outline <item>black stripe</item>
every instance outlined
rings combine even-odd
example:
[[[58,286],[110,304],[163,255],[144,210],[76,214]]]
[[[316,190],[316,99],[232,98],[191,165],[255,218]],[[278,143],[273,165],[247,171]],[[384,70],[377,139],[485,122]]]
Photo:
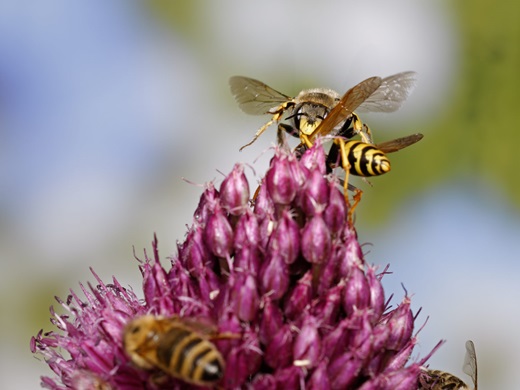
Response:
[[[202,339],[198,336],[192,333],[192,339],[186,344],[182,346],[182,350],[174,368],[175,372],[182,374],[181,370],[184,363],[187,359],[193,370],[193,362],[190,356],[192,349],[201,343]]]
[[[189,331],[181,328],[174,328],[163,336],[163,340],[159,345],[157,349],[157,360],[165,366],[169,368],[173,353],[178,345],[180,343],[187,337],[193,333]]]

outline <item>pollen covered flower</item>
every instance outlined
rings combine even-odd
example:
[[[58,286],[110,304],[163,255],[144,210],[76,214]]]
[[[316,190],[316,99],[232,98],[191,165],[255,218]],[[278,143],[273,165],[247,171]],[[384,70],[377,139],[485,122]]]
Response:
[[[165,267],[161,262],[154,241],[152,256],[146,255],[140,266],[143,277],[143,299],[138,299],[134,292],[121,286],[115,278],[107,285],[93,272],[97,285],[81,286],[83,298],[73,292],[65,301],[57,299],[67,314],[51,312],[56,331],[40,333],[31,340],[31,350],[42,355],[56,377],[42,377],[42,386],[53,389],[178,389],[208,387],[231,389],[416,389],[422,365],[426,359],[408,365],[416,339],[409,296],[405,296],[395,308],[388,305],[381,282],[384,273],[365,263],[355,230],[348,217],[348,206],[335,176],[326,175],[324,149],[317,143],[298,160],[292,153],[277,149],[251,207],[249,186],[241,165],[236,165],[217,190],[213,184],[209,184],[202,195],[184,242],[178,244],[178,252]],[[143,329],[127,325],[137,318],[178,323],[157,348],[136,348],[130,353],[126,334],[133,331],[137,337]],[[194,346],[209,340],[215,363],[211,379],[206,379],[199,366],[210,360],[205,356],[192,359],[191,345],[178,346],[189,336]],[[159,332],[144,333],[147,346],[160,339]]]

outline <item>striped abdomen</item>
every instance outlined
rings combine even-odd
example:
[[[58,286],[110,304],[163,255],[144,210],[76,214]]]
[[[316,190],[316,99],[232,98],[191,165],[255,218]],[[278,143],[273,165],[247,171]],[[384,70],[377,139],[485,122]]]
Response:
[[[350,167],[349,172],[354,175],[366,177],[371,176],[378,176],[390,171],[390,161],[383,152],[373,145],[361,142],[362,141],[349,141],[345,143],[346,153]]]
[[[162,336],[157,349],[157,361],[163,366],[162,369],[174,376],[187,382],[200,385],[210,385],[216,382],[222,377],[224,369],[224,362],[222,356],[213,343],[203,338],[197,333],[182,327],[174,327]]]

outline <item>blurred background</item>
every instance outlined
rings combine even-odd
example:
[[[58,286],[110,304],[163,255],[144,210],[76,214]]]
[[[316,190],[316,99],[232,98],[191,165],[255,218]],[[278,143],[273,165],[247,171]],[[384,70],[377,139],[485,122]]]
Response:
[[[118,1],[46,2],[6,1],[0,3],[0,260],[0,387],[4,389],[39,389],[39,376],[52,374],[46,365],[29,352],[29,339],[41,329],[52,330],[48,309],[56,296],[66,298],[70,288],[79,291],[79,283],[93,282],[90,266],[108,283],[114,274],[121,283],[139,292],[141,280],[132,249],[141,257],[157,232],[162,258],[175,253],[177,240],[182,240],[205,182],[221,179],[237,161],[246,163],[251,188],[255,186],[267,166],[275,136],[274,126],[241,154],[238,150],[268,118],[247,116],[238,109],[228,89],[228,77],[237,74],[256,78],[291,96],[308,87],[330,87],[342,93],[365,78],[412,70],[419,73],[418,85],[399,113],[363,115],[379,142],[420,131],[426,136],[419,144],[391,156],[393,172],[371,180],[373,187],[358,181],[365,193],[355,222],[369,262],[383,266],[390,262],[392,274],[383,279],[388,295],[394,293],[393,305],[401,302],[405,287],[412,296],[414,312],[421,308],[417,328],[430,316],[415,354],[425,356],[440,338],[449,341],[428,361],[433,368],[449,371],[468,381],[461,369],[466,339],[473,339],[477,350],[481,388],[519,389],[520,341],[519,266],[520,240],[520,182],[518,175],[519,108],[520,26],[517,22],[518,6],[502,2],[413,0],[359,2],[349,1],[279,1],[247,2],[162,1],[136,2]]]

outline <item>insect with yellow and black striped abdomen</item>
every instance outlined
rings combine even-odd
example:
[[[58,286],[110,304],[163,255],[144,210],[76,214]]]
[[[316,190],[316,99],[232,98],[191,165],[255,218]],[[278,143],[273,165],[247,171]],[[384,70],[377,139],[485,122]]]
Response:
[[[225,362],[220,352],[210,340],[220,338],[233,338],[237,335],[223,334],[217,333],[214,327],[194,319],[182,317],[172,317],[168,318],[151,315],[144,315],[131,320],[125,327],[123,333],[123,344],[127,355],[137,367],[148,370],[157,368],[168,374],[185,382],[203,386],[213,386],[222,378],[225,368]]]
[[[427,369],[423,369],[423,372],[420,377],[418,390],[470,390],[470,387],[463,381],[454,375],[444,371]],[[466,353],[464,361],[463,370],[472,380],[473,384],[473,390],[478,390],[478,380],[477,359],[474,344],[470,339],[466,343]]]
[[[378,176],[388,172],[391,168],[390,160],[385,154],[396,152],[417,142],[423,138],[422,134],[418,133],[375,145],[355,140],[347,140],[337,137],[331,147],[327,156],[327,166],[332,169],[340,165],[350,174],[363,177]]]

